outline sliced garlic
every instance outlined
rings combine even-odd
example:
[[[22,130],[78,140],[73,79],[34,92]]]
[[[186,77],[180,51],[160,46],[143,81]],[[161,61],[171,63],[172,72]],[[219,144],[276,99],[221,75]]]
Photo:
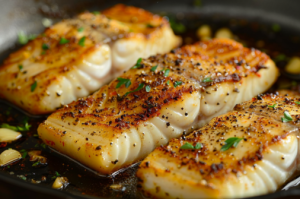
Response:
[[[211,30],[210,26],[206,25],[203,25],[197,29],[197,35],[199,39],[204,40],[209,40],[207,39],[211,38]]]
[[[286,72],[293,74],[300,74],[300,58],[298,57],[293,57],[288,63],[285,68]]]
[[[119,184],[114,184],[110,185],[110,188],[113,189],[119,190],[123,188],[123,185]]]
[[[2,128],[0,128],[0,142],[9,142],[14,141],[22,137],[22,134],[18,132],[14,131],[10,129]]]
[[[60,189],[65,188],[67,187],[69,183],[67,178],[65,177],[57,177],[54,182],[52,186],[52,188],[56,189]]]
[[[216,38],[226,38],[230,39],[233,38],[233,35],[231,31],[227,28],[222,28],[218,30],[215,35]]]
[[[0,166],[4,166],[8,164],[16,161],[20,159],[21,159],[22,156],[21,156],[20,152],[17,151],[12,149],[10,149],[3,151],[0,155]]]
[[[42,151],[36,150],[28,152],[29,158],[30,156],[30,161],[38,161],[42,164],[46,164],[47,162],[47,158],[46,158],[42,156],[40,156],[41,152]]]

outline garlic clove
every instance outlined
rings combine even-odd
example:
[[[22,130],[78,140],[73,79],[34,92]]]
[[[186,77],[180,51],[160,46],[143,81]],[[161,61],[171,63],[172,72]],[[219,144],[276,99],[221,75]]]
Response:
[[[18,132],[14,131],[10,129],[2,128],[0,128],[0,142],[9,142],[14,141],[20,138],[21,136],[22,138],[22,134]]]
[[[215,35],[216,38],[225,38],[232,39],[233,37],[233,35],[231,31],[227,28],[222,28],[218,30]]]
[[[21,153],[17,151],[12,149],[10,149],[3,151],[0,155],[0,166],[5,166],[10,163],[14,162],[22,158]]]
[[[46,164],[47,162],[47,158],[43,156],[39,155],[41,154],[41,151],[37,150],[33,150],[33,151],[28,152],[29,158],[30,156],[30,161],[38,161],[42,164]]]
[[[293,57],[288,63],[285,68],[286,72],[293,74],[300,74],[300,58],[298,57]]]
[[[56,189],[60,189],[65,188],[67,187],[69,183],[67,178],[65,177],[57,177],[54,182],[52,186],[52,188]]]
[[[210,26],[208,25],[203,25],[197,29],[197,35],[199,39],[203,40],[204,38],[208,39],[206,38],[211,38],[211,31],[212,33]]]

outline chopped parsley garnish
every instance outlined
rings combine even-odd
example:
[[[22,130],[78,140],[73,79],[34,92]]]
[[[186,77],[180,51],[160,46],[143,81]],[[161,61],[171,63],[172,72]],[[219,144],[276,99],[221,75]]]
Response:
[[[85,28],[81,27],[76,30],[79,32],[83,32],[85,30],[83,29]]]
[[[234,137],[230,137],[232,138],[227,138],[229,139],[225,140],[225,145],[222,146],[221,151],[225,151],[229,149],[229,148],[233,146],[236,147],[237,147],[237,146],[242,139],[243,141],[243,138]]]
[[[125,98],[128,94],[141,90],[144,86],[144,84],[142,83],[140,84],[139,84],[137,88],[135,90],[127,92],[124,96]]]
[[[284,111],[284,117],[281,118],[282,122],[286,123],[287,122],[293,121],[293,119],[289,113],[288,111]]]
[[[46,51],[42,51],[41,54],[41,55],[45,55],[46,53]]]
[[[69,40],[65,38],[62,37],[59,42],[60,46],[61,45],[69,43]]]
[[[275,62],[286,61],[288,60],[288,57],[284,54],[280,54],[278,55],[273,59]]]
[[[45,149],[46,149],[46,144],[44,143],[43,142],[40,146]]]
[[[18,176],[16,176],[23,180],[27,180],[27,177],[26,177],[22,175]]]
[[[186,27],[181,23],[180,22],[176,22],[176,21],[175,19],[170,17],[169,20],[171,27],[175,33],[184,33],[186,31]]]
[[[147,24],[146,27],[149,28],[153,28],[156,27],[151,24]]]
[[[206,77],[208,78],[204,78],[203,81],[203,82],[208,83],[206,82],[210,82],[214,81],[210,78],[212,77]]]
[[[24,127],[16,126],[12,126],[8,124],[4,123],[1,125],[1,128],[5,128],[10,129],[14,131],[18,131],[22,132],[25,131],[29,131],[29,130],[31,126],[32,125],[30,125],[27,123],[25,123]]]
[[[276,104],[272,105],[272,107],[270,104],[268,107],[275,109],[275,107],[278,105]]]
[[[196,145],[194,146],[191,144],[187,142],[185,144],[180,147],[180,149],[191,149],[192,150],[197,149],[201,149],[202,148],[202,144],[200,143],[196,143]]]
[[[37,81],[35,81],[31,86],[31,92],[32,92],[36,89],[37,85]]]
[[[175,88],[180,85],[182,85],[182,81],[176,81],[174,84],[174,86]]]
[[[102,13],[98,11],[97,11],[95,11],[91,12],[95,15],[98,15]]]
[[[142,58],[139,58],[137,61],[136,65],[131,68],[133,69],[137,69],[141,67],[141,64]]]
[[[23,69],[23,65],[20,65],[18,66],[20,71],[21,70]]]
[[[300,102],[294,102],[299,105],[300,105]]]
[[[78,44],[79,45],[83,47],[84,47],[85,43],[85,38],[87,37],[83,36],[79,41]]]
[[[167,77],[168,77],[170,70],[171,69],[167,69],[165,70],[164,71],[164,76]]]
[[[39,165],[41,163],[38,161],[33,164],[31,165],[34,167]]]
[[[57,177],[60,177],[61,175],[56,171],[55,172],[53,177],[51,178],[54,179]]]
[[[19,32],[18,37],[18,42],[23,45],[27,43],[28,43],[28,38],[25,34],[24,32]]]
[[[31,34],[27,36],[23,31],[22,31],[18,33],[18,42],[23,45],[27,44],[29,40],[32,40],[36,38],[36,35],[35,34]]]
[[[50,49],[49,45],[44,43],[42,45],[42,49],[45,50],[46,50]]]
[[[200,0],[194,0],[194,6],[197,7],[201,7],[202,3],[202,1]]]
[[[158,65],[154,66],[149,70],[153,72],[157,69]]]
[[[146,92],[150,92],[151,88],[148,84],[145,88]]]
[[[19,151],[22,155],[22,158],[25,159],[28,153],[25,149],[23,149]]]
[[[273,24],[272,26],[272,30],[275,32],[279,32],[281,28],[278,24]]]
[[[170,84],[170,80],[168,80],[166,84],[169,85]]]
[[[118,82],[119,81],[117,85],[116,84],[116,88],[119,88],[124,84],[127,89],[131,84],[131,83],[130,79],[121,78],[117,78]]]

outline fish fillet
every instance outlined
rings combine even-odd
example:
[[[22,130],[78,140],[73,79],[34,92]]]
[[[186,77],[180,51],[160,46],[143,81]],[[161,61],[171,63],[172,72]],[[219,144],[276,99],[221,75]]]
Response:
[[[272,94],[258,96],[252,100],[245,102],[236,106],[234,110],[223,115],[213,118],[208,124],[192,133],[188,136],[177,139],[172,139],[168,145],[156,148],[140,165],[137,174],[139,181],[139,186],[143,191],[145,195],[156,198],[234,198],[247,197],[270,193],[275,191],[281,186],[294,174],[300,169],[299,154],[299,142],[297,136],[299,135],[300,107],[296,102],[300,100],[300,98],[290,99]],[[241,140],[235,147],[231,147],[225,151],[220,150],[225,144],[225,140],[234,137],[241,138]],[[194,149],[181,149],[185,143],[189,143],[194,146],[198,143],[202,144],[202,148]],[[285,111],[288,111],[294,121],[281,122]]]
[[[24,109],[32,114],[45,114],[53,112],[58,108],[75,100],[80,97],[84,97],[89,95],[133,65],[136,60],[140,57],[145,58],[158,53],[165,53],[178,46],[181,41],[179,37],[175,36],[171,29],[167,20],[163,18],[136,7],[126,6],[119,4],[102,12],[102,14],[92,13],[87,12],[79,15],[74,18],[64,20],[45,30],[45,32],[16,52],[11,54],[0,68],[0,83],[1,97]]]
[[[138,161],[145,157],[158,146],[167,144],[170,139],[186,134],[208,122],[210,118],[228,111],[233,108],[235,104],[250,99],[254,96],[268,89],[276,81],[278,70],[268,56],[256,50],[250,50],[231,40],[217,39],[211,41],[198,43],[178,49],[166,54],[154,56],[143,60],[125,73],[118,79],[103,87],[92,95],[78,100],[53,113],[48,119],[39,126],[38,131],[40,138],[47,144],[102,174],[109,174]]]

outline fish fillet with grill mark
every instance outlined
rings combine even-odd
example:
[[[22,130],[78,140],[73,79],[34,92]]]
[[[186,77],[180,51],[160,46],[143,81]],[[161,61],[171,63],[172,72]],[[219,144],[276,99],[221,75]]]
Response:
[[[165,53],[178,46],[181,42],[179,37],[175,36],[171,29],[167,20],[162,17],[157,16],[139,8],[119,4],[104,11],[100,14],[86,12],[74,18],[64,20],[45,30],[45,32],[16,52],[11,54],[0,68],[0,88],[1,92],[0,97],[4,98],[16,105],[33,114],[45,114],[50,113],[58,108],[75,100],[80,97],[84,97],[99,89],[103,85],[133,65],[136,60],[140,57],[145,58],[158,53]]]
[[[269,94],[260,96],[249,101],[237,105],[234,110],[223,115],[215,117],[206,125],[190,134],[189,136],[178,139],[172,139],[167,146],[157,148],[141,163],[137,173],[139,180],[139,186],[143,191],[145,195],[157,198],[234,198],[247,197],[270,193],[275,191],[280,187],[293,175],[298,172],[300,168],[299,155],[300,144],[298,140],[300,121],[300,106],[296,102],[300,100],[299,98],[289,99],[283,96]],[[235,147],[231,147],[227,150],[221,152],[221,147],[225,145],[225,140],[232,137],[243,138]],[[187,142],[194,146],[200,142],[203,148],[197,149],[180,149]],[[282,120],[285,111],[288,111],[292,118],[292,121],[284,122]]]
[[[50,115],[46,121],[39,126],[38,131],[40,138],[47,144],[59,151],[77,160],[102,174],[110,174],[119,169],[130,165],[146,157],[155,147],[167,144],[171,138],[178,137],[184,133],[190,133],[193,128],[197,128],[204,124],[212,117],[232,109],[236,103],[247,100],[269,88],[277,77],[277,70],[274,64],[267,55],[256,50],[250,50],[231,40],[216,39],[208,42],[203,42],[177,49],[170,53],[150,57],[126,72],[120,77],[90,96],[79,100],[70,104]]]

